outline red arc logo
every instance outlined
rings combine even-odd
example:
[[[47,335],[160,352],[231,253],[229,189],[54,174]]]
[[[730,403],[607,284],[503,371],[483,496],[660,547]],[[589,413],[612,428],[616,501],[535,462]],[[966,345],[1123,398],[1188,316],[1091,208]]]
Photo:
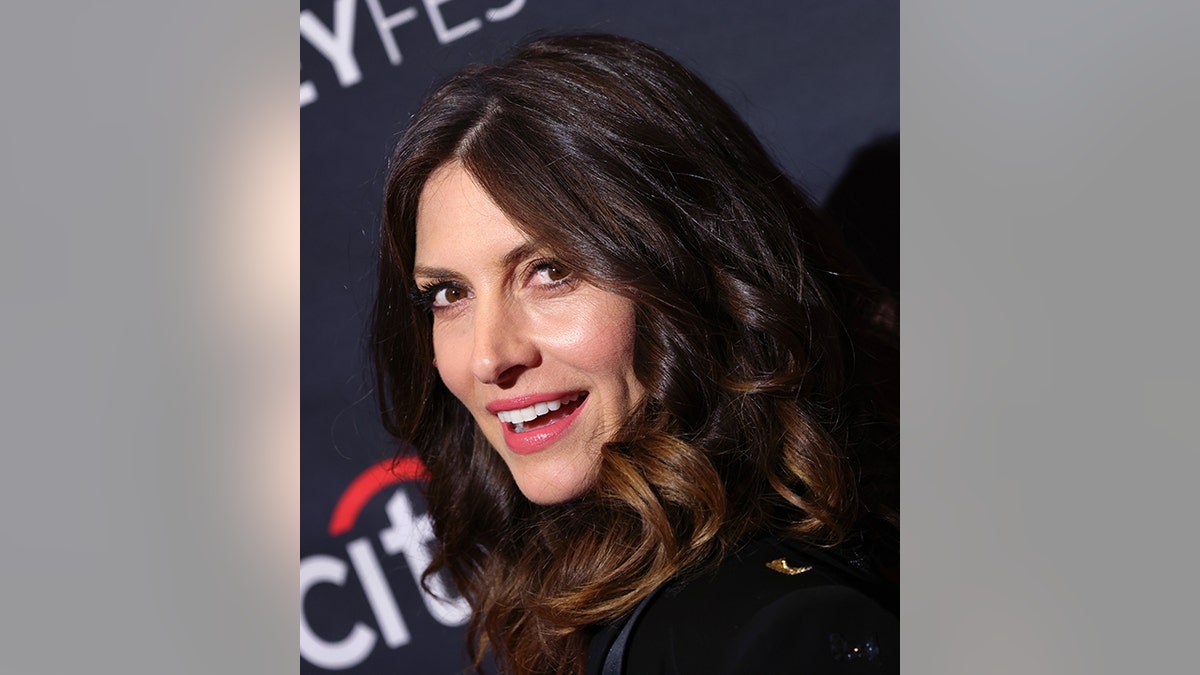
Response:
[[[352,529],[360,512],[373,496],[386,487],[396,483],[413,480],[428,481],[428,473],[418,457],[403,457],[401,458],[384,460],[370,467],[355,478],[342,494],[333,511],[328,527],[330,536],[338,536]]]

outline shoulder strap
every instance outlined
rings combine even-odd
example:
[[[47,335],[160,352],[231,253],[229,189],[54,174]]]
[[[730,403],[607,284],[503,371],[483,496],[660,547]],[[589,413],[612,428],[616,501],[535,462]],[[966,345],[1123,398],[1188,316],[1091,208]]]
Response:
[[[601,675],[622,675],[624,668],[625,655],[630,637],[636,624],[647,607],[669,582],[661,585],[645,597],[635,608],[628,618],[615,639],[608,649],[604,659]]]

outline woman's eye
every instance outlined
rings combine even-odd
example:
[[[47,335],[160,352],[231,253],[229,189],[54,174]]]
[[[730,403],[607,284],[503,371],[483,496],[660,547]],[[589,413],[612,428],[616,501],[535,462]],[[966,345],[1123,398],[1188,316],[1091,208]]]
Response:
[[[432,299],[432,307],[445,307],[465,298],[467,294],[461,289],[456,287],[448,286],[436,290]]]
[[[543,262],[538,265],[535,269],[534,277],[537,282],[543,284],[552,284],[566,279],[571,273],[557,263]]]

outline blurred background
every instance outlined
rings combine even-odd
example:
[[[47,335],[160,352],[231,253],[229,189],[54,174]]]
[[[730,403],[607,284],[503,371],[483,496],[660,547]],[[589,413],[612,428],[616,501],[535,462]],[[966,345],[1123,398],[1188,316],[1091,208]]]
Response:
[[[544,34],[587,31],[614,33],[640,39],[662,49],[699,74],[739,111],[790,175],[842,224],[848,240],[883,284],[899,290],[899,7],[897,2],[825,0],[791,2],[692,0],[613,0],[593,2],[534,0],[302,0],[300,4],[300,286],[301,326],[300,433],[300,655],[302,672],[459,673],[466,665],[463,637],[464,605],[437,601],[421,591],[415,580],[428,560],[429,540],[415,467],[389,468],[398,446],[380,428],[365,356],[365,334],[373,292],[378,221],[387,157],[424,95],[467,63],[495,61],[519,42]],[[249,149],[274,133],[266,127],[245,139]]]

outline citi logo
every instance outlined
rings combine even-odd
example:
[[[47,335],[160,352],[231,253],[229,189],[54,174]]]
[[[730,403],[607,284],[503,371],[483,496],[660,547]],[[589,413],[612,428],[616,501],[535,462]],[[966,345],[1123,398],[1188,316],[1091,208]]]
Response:
[[[396,461],[385,460],[369,468],[354,479],[339,498],[328,524],[329,537],[338,538],[352,532],[363,510],[381,492],[392,490],[384,506],[388,524],[376,533],[356,537],[345,544],[345,555],[313,554],[300,560],[300,651],[302,659],[323,669],[338,670],[352,668],[367,659],[381,643],[393,651],[412,642],[412,634],[397,602],[394,583],[415,584],[424,607],[435,621],[446,627],[460,626],[469,619],[469,605],[437,575],[428,580],[433,596],[421,589],[420,577],[431,561],[434,538],[429,514],[416,515],[404,484],[425,480],[427,475],[424,467],[417,458],[402,458]],[[323,585],[331,585],[337,593],[364,595],[375,627],[362,620],[354,620],[349,630],[323,635],[314,630],[307,613],[318,609],[305,602],[311,592]],[[396,556],[400,556],[409,572],[408,579],[389,579],[389,575],[403,578]],[[376,538],[385,556],[382,563],[372,540]],[[347,601],[359,599],[338,597]],[[355,579],[350,581],[351,568]]]

